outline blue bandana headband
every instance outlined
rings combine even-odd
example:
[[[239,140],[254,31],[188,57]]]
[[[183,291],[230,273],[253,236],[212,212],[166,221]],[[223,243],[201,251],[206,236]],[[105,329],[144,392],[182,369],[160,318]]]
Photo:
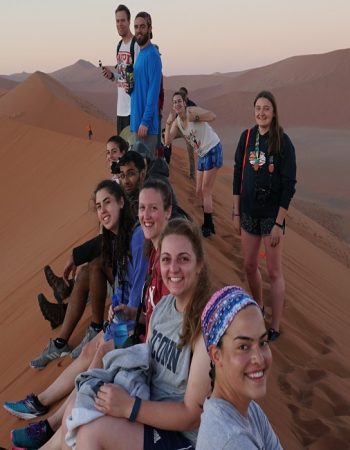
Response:
[[[206,306],[201,317],[202,331],[207,351],[211,345],[217,345],[220,339],[230,325],[236,315],[243,309],[250,305],[260,306],[239,286],[226,286],[213,294]]]

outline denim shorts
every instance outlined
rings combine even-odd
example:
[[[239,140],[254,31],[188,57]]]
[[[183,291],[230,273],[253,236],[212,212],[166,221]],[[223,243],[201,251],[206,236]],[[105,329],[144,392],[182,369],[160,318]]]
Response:
[[[242,212],[241,217],[241,228],[248,233],[253,235],[260,236],[267,236],[271,234],[271,231],[275,223],[276,219],[275,217],[263,218],[254,218]],[[285,223],[283,223],[283,235],[285,232]]]
[[[208,171],[214,168],[218,168],[222,167],[223,163],[223,152],[221,143],[219,142],[216,146],[212,148],[209,152],[202,157],[199,157],[198,160],[197,170],[200,171]]]

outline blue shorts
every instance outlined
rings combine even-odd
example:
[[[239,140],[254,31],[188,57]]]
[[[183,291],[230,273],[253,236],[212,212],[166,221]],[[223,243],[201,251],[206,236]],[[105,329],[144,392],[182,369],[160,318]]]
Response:
[[[222,167],[223,163],[223,155],[222,146],[220,142],[217,145],[211,149],[207,154],[202,157],[199,157],[198,160],[197,170],[200,171],[208,171],[214,168],[218,168]]]
[[[195,448],[191,443],[182,433],[175,431],[171,431],[163,430],[146,425],[144,425],[144,445],[143,449],[146,450],[194,450]]]

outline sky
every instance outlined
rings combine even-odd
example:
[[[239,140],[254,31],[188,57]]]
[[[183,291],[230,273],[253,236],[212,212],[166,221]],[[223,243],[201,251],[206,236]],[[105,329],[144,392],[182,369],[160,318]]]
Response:
[[[238,71],[269,64],[296,55],[322,53],[350,47],[349,19],[350,15],[350,0],[212,0],[124,0],[134,17],[139,11],[146,11],[152,14],[154,42],[158,44],[162,53],[163,71],[165,75],[191,74]],[[106,65],[114,65],[116,44],[119,39],[115,28],[114,13],[119,1],[103,0],[0,0],[0,74],[10,74],[24,71],[31,72],[38,70],[48,73],[72,64],[81,58],[97,65],[99,58]]]

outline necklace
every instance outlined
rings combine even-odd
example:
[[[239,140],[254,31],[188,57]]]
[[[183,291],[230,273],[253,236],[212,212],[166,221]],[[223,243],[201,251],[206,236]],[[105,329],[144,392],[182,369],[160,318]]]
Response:
[[[254,151],[250,153],[249,157],[250,163],[253,167],[254,171],[257,172],[261,166],[263,166],[266,162],[266,157],[264,152],[261,153],[260,150],[259,140],[260,134],[258,129],[257,129],[255,142]],[[271,175],[274,171],[274,160],[273,155],[269,155],[268,158],[268,171]]]

